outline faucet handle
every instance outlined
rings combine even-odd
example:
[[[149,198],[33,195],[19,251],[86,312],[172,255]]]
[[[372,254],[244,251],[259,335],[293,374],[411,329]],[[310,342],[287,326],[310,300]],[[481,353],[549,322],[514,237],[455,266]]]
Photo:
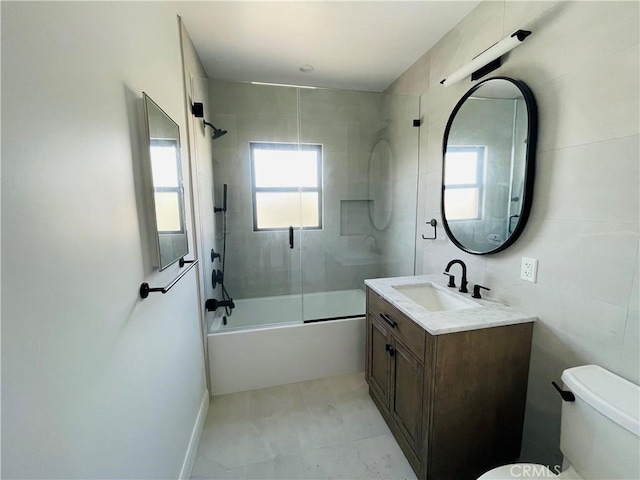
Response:
[[[491,289],[478,284],[475,284],[473,290],[472,298],[482,298],[480,294],[480,289],[483,289],[489,291]]]
[[[446,286],[451,287],[455,287],[455,277],[454,275],[447,272],[443,272],[443,274],[448,276],[449,278],[448,285]]]

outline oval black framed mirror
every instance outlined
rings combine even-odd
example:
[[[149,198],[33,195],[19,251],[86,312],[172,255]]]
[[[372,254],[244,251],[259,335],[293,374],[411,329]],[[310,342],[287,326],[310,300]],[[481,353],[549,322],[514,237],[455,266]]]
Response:
[[[500,252],[514,243],[524,229],[531,209],[535,168],[535,155],[537,136],[537,109],[534,95],[525,83],[506,77],[495,77],[480,82],[468,91],[455,106],[446,126],[443,142],[443,159],[441,209],[444,228],[448,236],[457,247],[469,253],[480,255]]]

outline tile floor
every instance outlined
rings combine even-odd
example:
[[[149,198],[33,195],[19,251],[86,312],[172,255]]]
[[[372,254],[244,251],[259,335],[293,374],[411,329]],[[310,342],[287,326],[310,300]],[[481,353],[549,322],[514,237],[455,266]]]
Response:
[[[370,397],[363,374],[353,374],[214,397],[211,401],[192,474],[192,479],[416,479],[415,475]]]

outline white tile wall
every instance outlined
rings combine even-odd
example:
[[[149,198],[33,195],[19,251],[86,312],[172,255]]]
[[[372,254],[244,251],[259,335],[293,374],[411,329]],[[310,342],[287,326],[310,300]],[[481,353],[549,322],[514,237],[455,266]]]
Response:
[[[445,89],[437,82],[496,41],[520,27],[534,31],[522,46],[508,54],[503,66],[493,75],[507,75],[529,84],[537,100],[540,114],[536,182],[532,216],[522,237],[506,252],[482,257],[471,256],[455,248],[439,226],[438,241],[417,241],[418,272],[439,273],[450,258],[461,258],[468,264],[471,281],[490,286],[492,295],[540,317],[534,329],[522,459],[552,464],[559,462],[560,401],[548,382],[558,379],[562,369],[584,363],[597,363],[637,383],[640,379],[639,364],[639,202],[639,6],[638,2],[483,2],[391,86],[389,92],[420,95],[422,115],[426,119],[421,129],[418,235],[427,230],[423,223],[434,217],[440,220],[441,153],[443,128],[456,102],[472,84],[467,80]],[[540,259],[537,285],[519,280],[520,259],[523,255]]]

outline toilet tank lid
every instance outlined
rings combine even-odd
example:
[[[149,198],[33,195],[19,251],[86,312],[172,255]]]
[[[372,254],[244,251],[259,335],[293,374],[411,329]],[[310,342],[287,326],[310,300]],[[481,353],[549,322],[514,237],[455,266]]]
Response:
[[[640,387],[596,365],[587,365],[566,369],[561,378],[564,383],[572,392],[598,411],[637,436],[640,436]]]

